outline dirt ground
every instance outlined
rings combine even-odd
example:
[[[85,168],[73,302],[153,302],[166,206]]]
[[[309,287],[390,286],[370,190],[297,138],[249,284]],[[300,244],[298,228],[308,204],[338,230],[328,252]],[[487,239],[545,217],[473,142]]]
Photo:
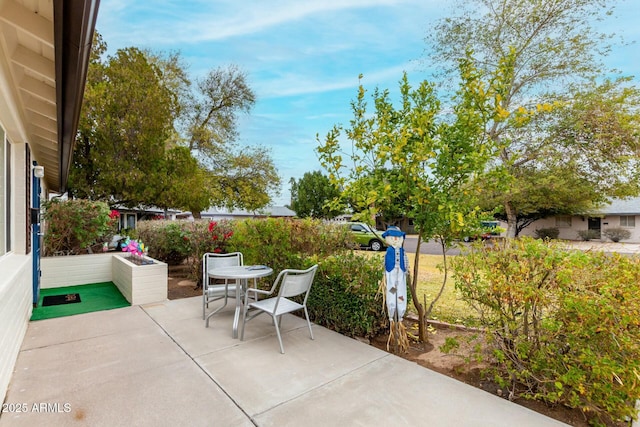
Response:
[[[482,338],[478,332],[474,330],[454,327],[449,325],[436,324],[429,334],[429,342],[425,345],[412,341],[407,353],[398,355],[425,367],[496,395],[506,398],[509,397],[493,383],[482,376],[483,363],[475,361],[473,357],[475,347],[481,344]],[[187,269],[183,266],[169,266],[168,273],[168,296],[170,300],[203,295],[201,288],[197,288],[195,282],[187,278]],[[589,427],[580,411],[560,406],[550,407],[540,402],[519,399],[514,402],[573,426],[580,427]],[[447,354],[441,351],[440,347],[446,342],[447,338],[454,338],[460,345],[454,354]],[[388,335],[382,335],[371,340],[370,344],[387,352]],[[417,335],[417,326],[414,320],[404,320],[408,332]],[[623,423],[614,427],[624,427]]]
[[[202,296],[202,289],[196,287],[196,283],[194,281],[187,278],[188,270],[186,266],[183,265],[179,266],[168,266],[168,299],[171,300],[196,296]]]

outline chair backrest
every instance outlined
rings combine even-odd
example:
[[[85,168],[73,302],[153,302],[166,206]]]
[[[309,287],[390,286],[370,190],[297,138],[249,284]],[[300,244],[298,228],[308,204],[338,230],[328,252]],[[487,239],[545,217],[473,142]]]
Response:
[[[243,256],[241,252],[235,252],[231,253],[224,254],[212,253],[205,253],[203,256],[203,262],[202,266],[203,270],[203,277],[206,277],[206,272],[211,268],[215,268],[231,266],[239,266],[243,265]]]
[[[284,276],[280,285],[280,289],[278,295],[285,298],[300,295],[306,292],[305,301],[311,287],[318,266],[317,264],[306,270],[295,270],[289,269],[283,271]]]

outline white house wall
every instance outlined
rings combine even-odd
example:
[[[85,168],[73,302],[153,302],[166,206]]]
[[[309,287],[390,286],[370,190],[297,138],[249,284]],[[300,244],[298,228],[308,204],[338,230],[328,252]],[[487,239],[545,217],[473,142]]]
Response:
[[[588,229],[588,217],[576,216],[571,217],[571,227],[558,226],[555,217],[542,219],[534,222],[521,231],[520,235],[535,236],[536,230],[544,228],[558,228],[559,232],[558,239],[575,240],[581,240],[577,232]],[[609,215],[601,219],[601,230],[603,233],[609,228],[620,228],[620,215]],[[630,238],[621,242],[640,243],[640,215],[635,215],[635,227],[623,227],[632,233]],[[602,241],[609,240],[603,235]]]
[[[0,263],[0,403],[3,401],[13,372],[14,365],[30,319],[32,308],[32,292],[31,277],[32,261],[30,256],[13,254],[4,256]]]
[[[94,254],[58,257],[45,257],[41,258],[41,268],[42,272],[41,281],[41,289],[97,283],[108,282],[112,280],[112,253],[106,254]]]
[[[631,233],[631,238],[621,241],[626,242],[640,243],[640,215],[635,215],[635,227],[621,227],[627,230]],[[603,218],[601,223],[603,232],[609,228],[620,228],[620,220],[620,216],[616,215],[608,215]]]
[[[558,228],[559,232],[558,239],[575,240],[579,240],[578,231],[584,230],[588,230],[588,222],[586,218],[582,219],[582,217],[572,217],[571,222],[571,227],[565,227],[557,225],[555,217],[554,217],[537,220],[521,231],[520,235],[536,236],[536,230],[547,228]]]
[[[0,256],[0,402],[4,400],[14,366],[32,311],[32,252],[27,253],[27,242],[26,225],[29,217],[27,207],[27,181],[24,177],[31,172],[26,167],[26,143],[16,143],[10,140],[11,144],[10,156],[11,166],[11,197],[10,202],[11,208],[7,220],[11,235],[11,249],[5,254]],[[0,125],[4,127],[5,116],[0,115]],[[4,174],[4,166],[0,169]]]

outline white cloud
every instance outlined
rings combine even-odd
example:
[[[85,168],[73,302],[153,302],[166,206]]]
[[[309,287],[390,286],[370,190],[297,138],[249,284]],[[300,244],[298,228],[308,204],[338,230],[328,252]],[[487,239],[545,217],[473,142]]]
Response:
[[[434,1],[414,0],[336,0],[314,1],[284,0],[267,2],[262,0],[224,1],[217,0],[183,1],[125,2],[121,0],[105,0],[101,2],[98,28],[118,26],[130,27],[117,36],[122,40],[140,40],[146,45],[175,45],[199,43],[209,41],[213,42],[260,33],[275,27],[304,21],[317,16],[330,16],[338,21],[343,12],[405,5],[412,5],[418,9],[423,9]]]
[[[358,78],[358,72],[351,76],[344,76],[334,79],[329,79],[325,76],[312,76],[289,74],[283,75],[277,79],[259,82],[258,81],[256,89],[261,98],[270,98],[289,97],[310,94],[314,94],[334,91],[353,88],[357,88],[360,83],[367,87],[376,86],[382,87],[386,83],[396,83],[401,79],[403,71],[409,72],[414,68],[412,63],[406,63],[377,70],[364,74],[361,82]]]
[[[339,12],[344,10],[397,5],[406,1],[400,0],[356,0],[308,1],[290,0],[274,2],[254,1],[232,2],[223,10],[215,9],[216,2],[207,3],[211,5],[210,11],[199,11],[191,16],[196,19],[188,26],[192,31],[197,30],[194,40],[218,40],[259,32],[284,23],[294,22],[313,15],[319,14]],[[237,6],[241,4],[241,9]]]

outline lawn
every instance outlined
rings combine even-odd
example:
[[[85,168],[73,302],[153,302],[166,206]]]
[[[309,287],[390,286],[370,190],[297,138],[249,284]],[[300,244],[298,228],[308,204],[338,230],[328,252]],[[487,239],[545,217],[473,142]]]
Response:
[[[476,324],[474,314],[471,308],[460,298],[459,293],[455,290],[450,267],[449,269],[449,276],[443,294],[435,305],[431,315],[430,319],[451,323],[462,324],[469,326]],[[420,254],[420,259],[418,286],[417,292],[420,300],[424,303],[426,297],[426,309],[430,304],[437,295],[442,285],[444,274],[438,266],[442,264],[444,258],[440,255],[432,255]],[[372,258],[379,257],[382,270],[384,252],[378,252],[378,253],[366,251],[361,253]],[[412,272],[415,256],[415,254],[408,253],[411,268]],[[415,309],[412,303],[408,307],[408,311],[415,313]],[[452,256],[448,255],[447,257],[448,263]]]

